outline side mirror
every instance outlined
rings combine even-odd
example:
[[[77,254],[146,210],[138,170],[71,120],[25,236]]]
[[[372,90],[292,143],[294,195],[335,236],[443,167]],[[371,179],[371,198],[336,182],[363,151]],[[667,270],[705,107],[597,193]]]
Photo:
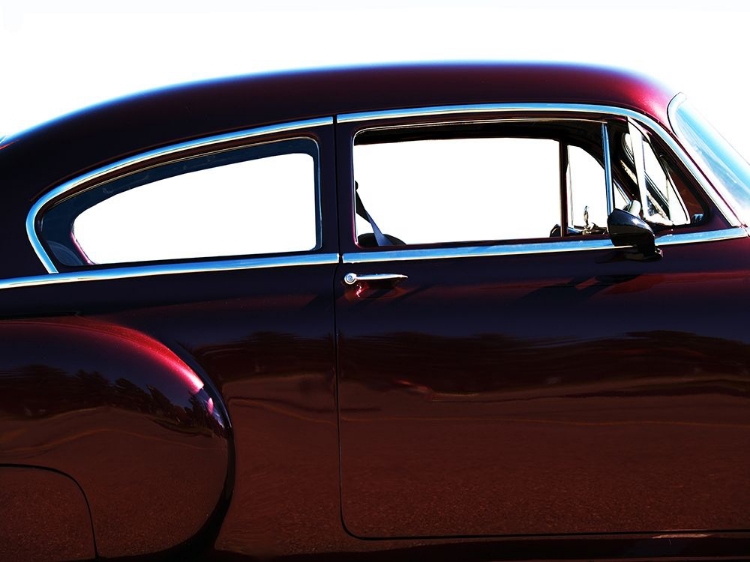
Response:
[[[609,216],[607,221],[609,234],[614,246],[619,247],[626,246],[635,247],[637,254],[626,254],[629,259],[654,260],[662,257],[661,250],[656,247],[654,233],[650,226],[639,217],[620,209],[615,209]]]

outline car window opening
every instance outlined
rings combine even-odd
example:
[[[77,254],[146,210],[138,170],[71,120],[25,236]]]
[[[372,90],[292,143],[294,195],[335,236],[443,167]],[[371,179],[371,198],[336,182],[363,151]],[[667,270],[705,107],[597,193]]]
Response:
[[[356,135],[354,145],[356,243],[368,249],[376,246],[473,243],[607,235],[607,218],[613,209],[620,209],[642,217],[657,230],[692,224],[702,220],[704,210],[682,180],[677,182],[668,158],[657,154],[640,131],[623,120],[609,124],[572,119],[499,123],[462,123],[437,126],[364,130]],[[634,159],[631,137],[635,138],[643,157]],[[622,141],[610,143],[610,138]]]

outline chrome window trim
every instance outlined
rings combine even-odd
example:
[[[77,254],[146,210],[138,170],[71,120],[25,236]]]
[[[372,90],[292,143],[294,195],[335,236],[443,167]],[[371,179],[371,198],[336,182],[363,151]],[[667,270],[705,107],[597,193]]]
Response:
[[[291,267],[325,265],[337,264],[339,260],[338,254],[315,254],[309,255],[249,258],[203,262],[194,262],[170,264],[158,264],[138,266],[110,267],[104,269],[88,270],[64,273],[54,273],[25,277],[5,279],[0,280],[0,290],[35,286],[123,279],[192,273],[236,271],[285,267]]]
[[[343,255],[342,263],[347,264],[371,263],[389,261],[425,260],[482,257],[491,257],[563,253],[602,250],[614,250],[615,248],[609,239],[584,240],[580,239],[570,239],[551,242],[537,242],[508,244],[489,246],[472,246],[453,248],[429,248],[392,250],[348,253]],[[657,238],[656,242],[659,247],[683,244],[713,242],[748,237],[749,233],[743,228],[730,228],[724,230],[665,235]]]
[[[422,260],[543,254],[614,249],[610,241],[606,239],[592,240],[576,240],[521,244],[473,247],[429,249],[412,249],[369,252],[346,253],[341,261],[338,254],[327,254],[250,258],[169,264],[155,264],[139,266],[109,267],[101,269],[49,274],[0,280],[0,290],[58,284],[113,280],[194,273],[234,271],[288,267],[331,265],[342,263],[351,264],[390,261]],[[750,237],[750,228],[730,228],[725,230],[665,235],[656,239],[659,246],[711,242]]]
[[[603,164],[605,175],[606,198],[607,210],[607,216],[609,216],[614,208],[614,192],[611,162],[611,155],[608,128],[607,123],[602,123],[601,127],[603,159]]]
[[[687,95],[683,92],[679,92],[671,99],[668,105],[667,109],[667,113],[670,125],[676,131],[675,125],[674,124],[676,120],[676,113],[679,108],[687,99]]]
[[[469,104],[445,106],[435,106],[419,108],[412,108],[350,113],[337,115],[337,122],[342,123],[360,122],[385,119],[389,119],[451,115],[462,113],[507,112],[532,110],[539,111],[555,111],[564,106],[569,107],[597,107],[572,104],[536,103],[501,103],[497,104]]]
[[[27,235],[32,247],[47,271],[52,274],[58,273],[56,266],[45,250],[36,231],[36,222],[39,212],[49,203],[83,184],[95,181],[99,177],[133,166],[146,163],[151,160],[165,156],[175,155],[188,150],[204,148],[225,143],[231,141],[251,139],[267,134],[285,132],[333,124],[333,117],[326,117],[260,127],[206,137],[144,152],[137,155],[114,162],[68,181],[46,193],[35,202],[27,215],[26,224]]]
[[[743,224],[725,201],[721,193],[712,184],[679,143],[658,123],[646,115],[629,109],[619,107],[589,104],[561,103],[501,103],[497,104],[474,104],[363,112],[337,115],[337,123],[351,123],[415,117],[446,116],[467,113],[509,113],[522,111],[547,112],[569,112],[574,113],[608,115],[635,120],[656,133],[669,147],[685,165],[690,173],[726,220],[732,227],[738,227]]]

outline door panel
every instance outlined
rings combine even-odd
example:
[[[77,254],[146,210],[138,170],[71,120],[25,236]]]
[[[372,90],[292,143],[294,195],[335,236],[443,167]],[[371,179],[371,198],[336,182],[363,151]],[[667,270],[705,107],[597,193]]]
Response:
[[[399,273],[409,277],[394,287],[337,283],[337,312],[343,516],[347,530],[360,537],[560,534],[749,528],[750,493],[746,485],[750,438],[750,352],[747,336],[736,330],[735,314],[747,306],[746,262],[749,248],[744,240],[669,247],[662,262],[625,261],[615,250],[530,255],[342,264],[337,274]]]

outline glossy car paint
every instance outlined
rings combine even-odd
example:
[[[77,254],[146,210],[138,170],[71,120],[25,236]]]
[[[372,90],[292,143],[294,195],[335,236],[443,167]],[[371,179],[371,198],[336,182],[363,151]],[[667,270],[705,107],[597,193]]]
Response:
[[[90,515],[86,500],[79,486],[71,479],[55,471],[35,468],[12,466],[2,466],[0,470],[0,520],[0,560],[86,560],[94,558],[96,553]]]
[[[355,535],[369,538],[415,536],[559,534],[748,528],[750,498],[736,484],[745,478],[747,458],[748,341],[726,327],[746,289],[745,242],[730,241],[697,247],[671,247],[659,264],[618,260],[615,251],[603,250],[580,255],[520,256],[453,261],[405,262],[348,266],[358,273],[396,272],[409,277],[393,289],[372,284],[359,290],[341,286],[338,301],[343,512],[345,525]],[[701,317],[700,330],[690,321]],[[710,265],[710,278],[700,273]]]
[[[118,556],[165,550],[183,542],[198,533],[220,502],[227,478],[229,462],[228,424],[225,415],[215,405],[221,399],[203,384],[200,378],[175,354],[151,338],[113,322],[66,317],[7,320],[0,325],[0,347],[4,365],[0,381],[4,418],[0,456],[3,464],[40,467],[58,471],[74,480],[86,494],[99,555]],[[142,510],[147,503],[152,509]]]
[[[55,470],[81,487],[90,511],[97,554],[108,557],[163,552],[181,559],[190,554],[228,560],[281,558],[361,560],[587,558],[746,555],[750,549],[747,479],[749,355],[741,317],[747,301],[747,238],[666,248],[661,262],[635,262],[610,249],[582,253],[356,264],[346,263],[203,272],[1,289],[0,464]],[[667,127],[666,105],[674,93],[626,74],[569,66],[463,65],[338,70],[225,80],[171,89],[105,105],[6,140],[0,149],[1,219],[5,279],[46,274],[23,232],[27,211],[41,194],[92,169],[160,146],[256,126],[363,111],[456,104],[524,101],[590,103],[635,109]],[[305,131],[321,146],[322,243],[315,255],[354,253],[349,125]],[[345,286],[342,278],[348,273],[405,273],[409,278],[393,288]],[[0,468],[0,489],[14,483]],[[87,522],[82,514],[76,526],[81,537]],[[727,227],[716,214],[709,228]]]

